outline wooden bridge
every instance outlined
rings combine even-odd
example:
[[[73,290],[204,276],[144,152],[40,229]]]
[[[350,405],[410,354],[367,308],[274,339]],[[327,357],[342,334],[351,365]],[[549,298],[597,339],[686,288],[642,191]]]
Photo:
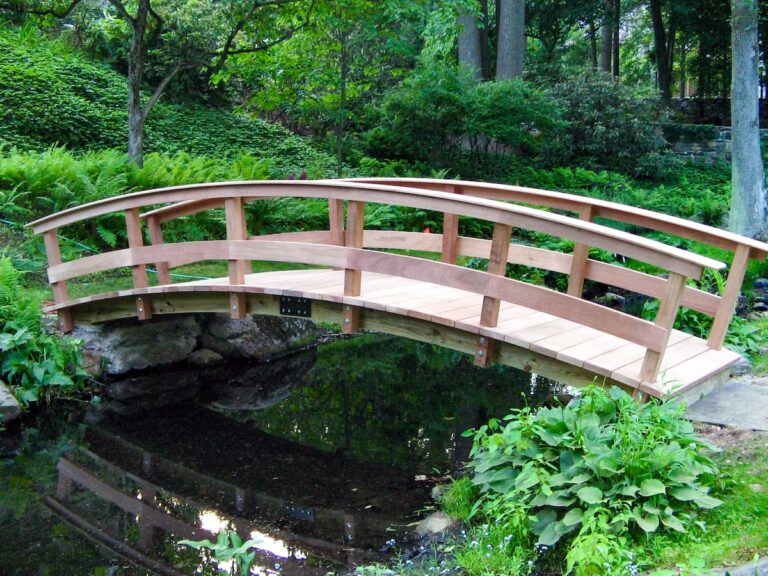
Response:
[[[235,319],[250,314],[289,315],[340,323],[346,333],[369,329],[429,342],[472,354],[478,366],[494,361],[542,374],[571,385],[583,385],[594,380],[622,386],[640,396],[697,395],[722,381],[740,357],[722,346],[749,260],[766,258],[768,245],[715,228],[658,213],[586,197],[512,186],[448,180],[402,179],[228,182],[185,186],[138,192],[72,208],[30,223],[35,233],[44,235],[55,302],[48,310],[57,311],[63,331],[71,330],[76,322],[99,322],[132,316],[144,321],[156,315],[195,312],[229,312]],[[328,199],[330,224],[327,230],[249,236],[243,203],[284,197]],[[57,229],[115,212],[125,212],[128,248],[62,263]],[[442,213],[442,233],[364,230],[365,204],[397,205]],[[705,269],[724,270],[725,263],[595,221],[607,223],[618,222],[711,246],[732,254],[723,295],[711,294],[688,283],[700,279]],[[177,218],[224,207],[226,215],[226,239],[173,243],[163,243],[162,223]],[[652,322],[582,299],[584,281],[588,279],[655,298],[661,303]],[[66,281],[80,276],[125,267],[132,268],[133,289],[69,299]],[[229,276],[213,280],[173,283],[169,269],[204,260],[228,260]],[[505,277],[507,262],[568,275],[566,293]],[[672,329],[681,305],[714,318],[707,341]],[[572,254],[513,242],[513,229],[537,232],[574,242]],[[666,273],[655,275],[589,258],[590,247],[600,248]],[[492,239],[459,236],[460,216],[493,223]],[[251,274],[253,260],[299,263],[316,268]],[[457,265],[459,255],[488,260],[485,272]],[[435,252],[441,261],[391,251]],[[150,287],[146,265],[155,265],[159,283]],[[144,245],[144,223],[152,244]]]

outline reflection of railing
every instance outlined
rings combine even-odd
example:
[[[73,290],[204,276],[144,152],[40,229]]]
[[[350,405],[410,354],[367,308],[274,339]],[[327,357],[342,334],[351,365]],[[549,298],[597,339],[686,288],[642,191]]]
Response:
[[[372,183],[362,181],[260,182],[204,184],[139,192],[76,207],[31,223],[34,232],[44,234],[49,258],[49,277],[64,330],[72,327],[70,307],[86,300],[69,301],[65,281],[90,273],[131,266],[137,315],[141,320],[151,317],[146,264],[156,263],[160,284],[170,284],[168,268],[202,260],[223,259],[229,261],[230,311],[234,318],[245,314],[245,279],[250,259],[300,263],[344,269],[344,296],[360,296],[362,272],[373,272],[447,286],[483,296],[479,325],[493,328],[497,323],[502,300],[556,316],[645,347],[646,351],[639,378],[649,383],[656,380],[679,307],[685,305],[715,317],[708,345],[715,350],[720,347],[732,313],[749,258],[765,258],[767,245],[694,223],[620,205],[570,195],[510,187],[451,181],[397,180]],[[322,198],[329,200],[330,230],[248,237],[243,202],[279,197]],[[699,279],[705,268],[722,269],[723,263],[642,237],[590,222],[597,216],[660,230],[735,251],[729,282],[723,298],[686,286],[687,278]],[[57,228],[117,211],[125,211],[129,248],[62,263],[57,240]],[[374,230],[364,231],[363,212],[366,203],[390,204],[443,212],[442,235]],[[226,212],[227,240],[162,244],[162,221],[223,205]],[[588,278],[658,298],[662,301],[654,323],[580,299],[583,283]],[[507,261],[569,274],[568,295],[504,277]],[[513,227],[544,233],[576,242],[573,255],[510,243]],[[668,271],[667,279],[588,259],[589,247],[602,248]],[[460,215],[493,222],[493,240],[458,237],[458,223]],[[442,253],[442,262],[373,251],[364,248],[380,248],[436,251]],[[579,219],[484,198],[480,195],[578,212]],[[144,247],[139,208],[170,202],[174,204],[145,214],[153,245]],[[489,259],[487,272],[455,266],[458,254]],[[360,309],[345,304],[341,321],[346,332],[357,330]],[[478,336],[476,362],[484,365],[489,357],[490,338]],[[344,201],[348,218],[344,226]]]
[[[310,516],[301,515],[302,510],[281,500],[205,476],[191,469],[146,452],[114,435],[100,430],[98,438],[117,444],[125,457],[132,460],[141,459],[142,474],[131,472],[92,452],[82,449],[77,452],[79,460],[87,461],[87,466],[72,458],[61,458],[57,464],[58,480],[55,498],[48,498],[49,507],[91,538],[136,562],[164,574],[181,574],[152,557],[157,529],[170,534],[179,539],[216,539],[216,534],[202,526],[188,523],[172,513],[161,502],[171,500],[201,511],[213,507],[169,490],[147,479],[156,473],[182,473],[190,483],[201,484],[203,491],[201,498],[211,497],[214,502],[223,496],[232,498],[229,508],[241,512],[254,504],[262,513],[272,509],[276,515],[294,512],[295,517],[308,522],[333,522],[343,534],[343,544],[305,536],[274,527],[265,532],[265,527],[236,514],[223,513],[243,539],[251,538],[256,530],[276,547],[311,553],[315,557],[346,565],[374,560],[376,555],[354,546],[355,533],[367,524],[354,515],[338,511],[313,510]],[[135,548],[107,533],[84,517],[69,502],[74,484],[137,518],[138,538]],[[270,553],[270,545],[264,550],[256,549],[256,565],[271,566],[279,562],[281,574],[327,574],[326,569],[308,567],[296,557],[286,557]],[[117,488],[92,471],[93,467],[106,470],[112,475],[129,480],[137,486],[140,497]],[[381,525],[382,538],[386,527]]]

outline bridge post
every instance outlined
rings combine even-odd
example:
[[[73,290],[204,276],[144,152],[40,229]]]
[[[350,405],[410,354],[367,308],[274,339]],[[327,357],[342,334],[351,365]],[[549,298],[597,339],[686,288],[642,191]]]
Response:
[[[443,220],[442,245],[441,261],[450,264],[456,264],[459,218],[459,214],[444,213]],[[450,185],[452,186],[445,186],[443,190],[457,194],[461,194],[462,190],[460,186]]]
[[[359,249],[363,247],[364,223],[364,202],[349,201],[347,209],[347,229],[345,235],[345,247]],[[345,334],[358,332],[359,328],[359,307],[344,303],[342,310],[342,330]],[[344,296],[361,296],[361,270],[345,269],[344,282]]]
[[[659,345],[659,351],[647,349],[640,372],[640,381],[654,383],[658,376],[664,352],[667,347],[669,340],[685,289],[687,278],[682,274],[670,272],[666,285],[665,293],[660,302],[659,309],[654,320],[655,324],[666,330],[663,340]]]
[[[161,224],[157,216],[149,216],[146,220],[150,236],[150,240],[153,245],[160,245],[164,243],[162,232]],[[155,264],[158,280],[158,284],[164,285],[171,284],[171,280],[169,272],[169,266],[167,262],[156,262]]]
[[[44,241],[49,268],[61,264],[62,262],[59,243],[57,233],[57,228],[44,233]],[[60,331],[67,333],[73,330],[74,326],[71,310],[67,308],[57,310]],[[55,304],[62,304],[68,300],[68,293],[65,280],[52,283]]]
[[[496,223],[494,227],[487,272],[494,275],[505,276],[511,237],[511,226],[503,224]],[[493,327],[497,325],[500,307],[500,299],[484,295],[480,319],[480,326]],[[483,367],[489,365],[491,356],[494,352],[493,341],[485,336],[478,336],[475,353],[474,364]]]
[[[338,199],[329,199],[329,226],[331,234],[331,242],[333,245],[342,246],[344,245],[344,212],[343,201]]]
[[[572,258],[571,268],[568,281],[567,294],[580,298],[582,297],[585,276],[588,262],[589,246],[578,241],[574,246]],[[579,219],[587,221],[591,221],[594,216],[594,207],[589,204],[581,205],[579,212]]]
[[[228,241],[238,241],[247,239],[247,231],[243,199],[239,197],[225,199],[226,225],[227,237]],[[248,262],[244,260],[237,260],[229,259],[229,285],[245,285],[245,276],[247,272]],[[230,314],[232,319],[244,319],[246,314],[246,292],[230,292]]]
[[[132,208],[125,211],[128,245],[130,249],[141,248],[143,245],[143,237],[140,218],[138,208]],[[132,266],[132,273],[134,289],[142,289],[148,287],[148,281],[145,263]],[[147,294],[136,297],[136,309],[139,320],[147,320],[152,318],[151,302]]]
[[[708,339],[709,347],[717,350],[721,348],[729,325],[740,294],[740,290],[749,261],[750,255],[750,247],[744,244],[739,244],[735,251],[728,274],[726,285],[713,320]]]

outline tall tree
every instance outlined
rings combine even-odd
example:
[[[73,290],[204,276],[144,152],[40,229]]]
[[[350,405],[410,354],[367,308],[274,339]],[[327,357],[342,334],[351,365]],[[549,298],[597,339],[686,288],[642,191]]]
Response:
[[[470,9],[463,7],[459,13],[457,18],[458,34],[458,60],[460,65],[471,71],[472,77],[478,80],[482,79],[482,62],[480,38],[476,14]]]
[[[766,193],[765,176],[760,147],[759,118],[759,91],[758,12],[757,0],[732,0],[732,70],[731,103],[732,129],[732,188],[729,226],[734,232],[753,237],[768,232],[768,197]]]
[[[497,5],[498,15],[496,75],[496,79],[507,79],[522,76],[524,65],[526,44],[525,31],[525,0],[499,0]]]

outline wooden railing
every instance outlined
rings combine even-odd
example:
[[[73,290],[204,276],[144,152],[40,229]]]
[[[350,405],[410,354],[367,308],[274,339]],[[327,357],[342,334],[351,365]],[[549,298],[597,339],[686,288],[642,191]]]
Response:
[[[573,197],[550,193],[553,207],[580,212],[582,219],[478,197],[470,184],[450,181],[408,181],[408,187],[355,181],[289,182],[262,181],[195,185],[139,192],[76,207],[30,223],[35,233],[45,234],[49,263],[48,273],[64,330],[73,327],[65,281],[85,274],[131,266],[138,318],[151,318],[146,265],[155,263],[161,284],[170,284],[169,269],[196,261],[218,259],[229,260],[230,310],[233,317],[244,317],[245,305],[245,277],[251,260],[266,260],[309,264],[344,269],[344,294],[348,297],[361,296],[362,272],[376,272],[448,286],[483,295],[481,326],[495,327],[502,300],[577,322],[647,348],[641,376],[644,381],[655,381],[679,306],[686,305],[716,317],[733,311],[728,288],[723,298],[686,286],[688,278],[699,279],[704,268],[723,269],[721,262],[632,234],[590,222],[589,218],[623,213],[585,198],[580,206]],[[330,230],[248,237],[243,202],[277,197],[320,198],[329,200]],[[128,248],[62,263],[57,242],[57,229],[119,210],[126,213]],[[443,212],[445,227],[443,235],[363,229],[365,203],[389,204]],[[662,304],[653,323],[581,299],[573,287],[586,277],[659,298]],[[227,240],[163,244],[161,224],[169,219],[225,205]],[[507,261],[570,274],[569,295],[504,277],[504,274]],[[573,255],[510,243],[513,227],[573,240],[577,248]],[[598,247],[669,271],[667,279],[588,259],[586,247]],[[492,240],[458,236],[458,221],[461,216],[489,221],[494,224]],[[720,244],[735,245],[737,255],[765,255],[768,246],[723,233]],[[442,253],[442,262],[369,250],[365,248],[426,250]],[[454,265],[458,255],[486,258],[490,263],[486,273]],[[357,331],[359,308],[345,304],[341,323],[346,332]],[[478,337],[476,362],[485,364],[492,344],[486,337]],[[141,219],[147,222],[152,245],[143,246]],[[139,215],[138,209],[164,203],[173,204]],[[642,211],[637,222],[656,223],[646,213]],[[514,199],[532,204],[530,196]]]

